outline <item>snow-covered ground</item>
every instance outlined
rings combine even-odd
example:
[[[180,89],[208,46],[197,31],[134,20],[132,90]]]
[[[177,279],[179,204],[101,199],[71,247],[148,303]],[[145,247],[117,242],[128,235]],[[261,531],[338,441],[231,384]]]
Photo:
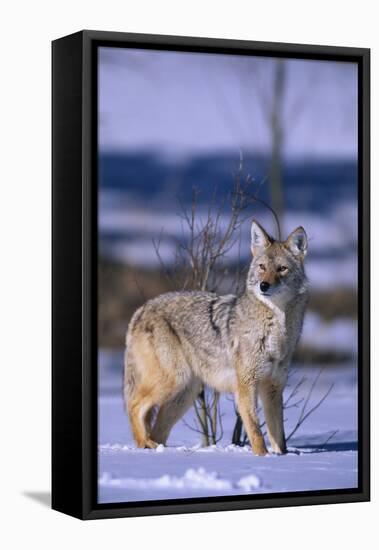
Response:
[[[319,349],[337,351],[344,351],[356,356],[358,351],[358,325],[357,320],[341,317],[337,317],[328,322],[324,320],[318,315],[312,311],[308,311],[305,317],[301,338],[301,343],[315,349]]]
[[[307,410],[321,398],[333,383],[333,388],[325,401],[304,423],[289,442],[289,453],[285,456],[270,455],[263,457],[254,457],[249,446],[239,447],[230,444],[235,417],[232,397],[226,395],[222,396],[221,407],[224,432],[222,440],[215,446],[204,448],[200,447],[199,434],[189,428],[187,424],[193,424],[193,412],[189,411],[184,419],[174,427],[166,448],[162,446],[155,450],[141,450],[135,448],[127,418],[124,412],[121,394],[122,378],[120,364],[122,357],[119,353],[110,354],[100,353],[99,406],[99,502],[121,502],[259,493],[269,493],[357,487],[357,374],[355,365],[326,368],[321,375],[309,404]],[[296,399],[305,396],[319,369],[297,367],[293,372],[287,394],[304,374],[307,379]],[[297,407],[287,408],[285,412],[287,435],[291,431],[297,420],[303,403]]]

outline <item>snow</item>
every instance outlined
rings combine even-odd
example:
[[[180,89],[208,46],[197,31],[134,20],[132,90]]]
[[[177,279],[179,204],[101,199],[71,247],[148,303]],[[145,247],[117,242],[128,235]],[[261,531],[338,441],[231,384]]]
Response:
[[[181,489],[220,490],[229,490],[232,486],[231,482],[227,479],[219,479],[217,472],[207,472],[202,466],[196,469],[190,468],[185,471],[184,475],[180,477],[172,476],[166,474],[158,478],[136,479],[132,478],[114,479],[109,473],[104,472],[99,480],[100,486],[115,486],[130,489],[157,489],[166,488],[183,490]],[[250,486],[248,478],[241,478],[237,485],[243,487],[247,486],[249,491]],[[259,486],[259,479],[253,476],[255,481],[251,484],[255,487]]]
[[[131,193],[101,189],[99,196],[100,203],[99,220],[99,226],[101,233],[105,235],[110,232],[129,236],[144,235],[139,242],[147,246],[151,243],[152,238],[156,238],[162,233],[162,237],[170,240],[174,237],[189,235],[189,229],[183,222],[180,209],[180,203],[170,203],[169,207],[152,202],[150,205],[134,199]],[[295,210],[286,212],[283,222],[283,236],[287,235],[296,227],[300,225],[305,227],[309,242],[309,252],[325,253],[340,252],[345,249],[349,249],[356,253],[357,237],[357,207],[355,202],[346,202],[339,204],[334,204],[329,217],[320,212],[311,212],[307,210]],[[261,223],[268,231],[275,235],[276,228],[271,215],[264,211],[258,215]],[[249,250],[251,218],[243,223],[242,245]],[[208,206],[199,206],[198,213],[199,221],[205,222],[208,215]],[[224,231],[230,219],[227,214],[221,214],[219,220],[220,228]],[[229,257],[235,259],[240,252],[236,249],[231,249]],[[151,259],[142,257],[136,260],[133,255],[135,262],[143,264]],[[155,255],[152,260],[157,264],[158,260]],[[170,262],[171,258],[167,256],[164,261]],[[139,240],[134,237],[132,240]]]
[[[101,253],[106,257],[133,265],[152,269],[160,267],[153,241],[159,241],[159,255],[168,267],[175,259],[176,239],[188,236],[188,230],[178,213],[178,207],[175,203],[170,205],[170,209],[160,204],[141,204],[132,199],[126,201],[127,193],[122,196],[120,192],[102,190],[100,194],[99,227],[102,235],[113,234],[118,237],[101,243]],[[308,235],[309,249],[306,264],[306,272],[312,288],[316,289],[329,289],[335,286],[337,272],[339,287],[355,288],[357,284],[358,275],[357,252],[357,210],[356,203],[335,204],[328,217],[321,213],[296,210],[286,212],[283,224],[283,234],[288,235],[296,226],[303,225]],[[244,261],[249,261],[250,241],[250,220],[246,220],[242,227],[242,238],[240,247],[234,245],[228,253],[226,260],[231,263],[237,261],[241,253]],[[275,234],[272,216],[264,212],[259,215],[259,220],[267,230]],[[220,215],[220,227],[224,229],[228,222],[227,215]],[[199,210],[199,220],[206,219],[207,209]]]
[[[254,456],[249,446],[240,447],[230,444],[235,417],[233,400],[230,395],[224,394],[221,399],[224,433],[222,440],[216,445],[201,448],[199,434],[187,427],[193,423],[193,412],[189,411],[184,421],[179,421],[172,431],[167,448],[161,445],[156,449],[136,449],[124,409],[121,394],[122,377],[121,370],[115,366],[122,356],[114,353],[110,356],[102,353],[100,359],[99,432],[98,464],[99,468],[99,502],[103,503],[234,495],[274,493],[329,489],[353,488],[357,486],[357,370],[355,365],[329,367],[322,372],[309,405],[313,407],[333,382],[333,388],[328,398],[304,423],[289,442],[289,453],[284,456],[270,454],[263,457]],[[305,395],[319,370],[299,367],[291,375],[286,396],[302,375],[307,378],[299,396]],[[286,433],[290,433],[298,418],[301,406],[285,409]]]
[[[242,490],[250,492],[254,489],[258,488],[260,484],[260,479],[256,476],[251,474],[247,476],[243,477],[237,482],[237,486],[241,488]]]
[[[221,479],[215,471],[211,472],[207,472],[202,466],[196,469],[190,468],[185,471],[184,475],[179,477],[166,474],[157,478],[143,478],[139,479],[133,478],[115,478],[108,472],[103,472],[99,479],[99,486],[103,488],[113,488],[145,490],[147,489],[158,490],[166,489],[171,490],[185,490],[189,491],[194,490],[218,491],[220,490],[230,492],[233,488],[248,492],[259,488],[260,484],[260,479],[256,476],[251,474],[240,478],[234,485],[229,479]]]
[[[358,350],[358,325],[356,320],[345,318],[336,318],[329,322],[323,321],[320,316],[309,310],[305,316],[301,339],[301,343],[318,349],[328,349],[336,351],[344,351],[356,354]]]

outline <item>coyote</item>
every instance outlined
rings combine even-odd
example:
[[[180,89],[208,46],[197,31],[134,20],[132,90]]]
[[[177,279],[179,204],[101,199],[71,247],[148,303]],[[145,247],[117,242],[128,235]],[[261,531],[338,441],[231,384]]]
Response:
[[[138,447],[154,448],[159,444],[165,444],[173,426],[194,402],[203,383],[220,392],[231,392],[235,394],[236,404],[255,455],[266,455],[267,448],[260,428],[257,407],[258,394],[262,401],[269,439],[273,453],[286,453],[286,444],[283,422],[283,390],[286,383],[289,364],[300,336],[308,294],[303,262],[307,252],[307,236],[302,226],[295,229],[284,242],[274,240],[257,221],[252,221],[251,242],[252,259],[247,278],[245,291],[240,295],[218,295],[212,292],[192,291],[169,292],[148,301],[134,313],[128,328],[125,359],[124,396],[133,434]]]

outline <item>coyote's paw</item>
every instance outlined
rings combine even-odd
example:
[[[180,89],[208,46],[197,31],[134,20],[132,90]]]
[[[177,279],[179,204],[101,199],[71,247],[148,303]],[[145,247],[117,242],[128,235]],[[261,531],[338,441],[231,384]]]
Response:
[[[273,448],[272,450],[272,454],[279,455],[284,455],[288,452],[286,448],[282,449],[278,448]]]
[[[153,440],[149,438],[150,439],[147,439],[145,443],[144,448],[155,449],[157,448],[159,444]]]
[[[254,455],[259,456],[264,456],[268,454],[268,451],[265,445],[256,445],[258,446],[253,446],[252,450]]]

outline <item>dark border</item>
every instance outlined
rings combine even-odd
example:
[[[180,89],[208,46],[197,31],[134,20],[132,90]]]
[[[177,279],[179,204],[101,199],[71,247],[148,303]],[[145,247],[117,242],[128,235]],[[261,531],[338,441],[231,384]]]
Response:
[[[84,31],[53,42],[53,49],[65,51],[65,45],[73,41],[80,42],[77,53],[82,62],[81,82],[82,90],[80,107],[74,118],[79,118],[82,125],[81,142],[82,160],[80,177],[82,192],[80,204],[82,219],[81,233],[82,261],[80,273],[80,288],[82,292],[82,369],[80,381],[81,415],[76,407],[71,422],[77,415],[80,426],[81,445],[76,439],[73,451],[77,452],[81,476],[76,476],[76,482],[80,482],[80,501],[75,507],[66,494],[64,506],[57,504],[62,499],[54,497],[61,494],[63,485],[67,485],[67,477],[58,472],[64,445],[53,445],[53,479],[59,480],[53,487],[53,507],[57,509],[84,519],[228,510],[366,501],[370,499],[370,398],[369,348],[370,310],[369,219],[370,91],[369,78],[370,53],[369,49],[227,40],[91,31]],[[98,231],[97,222],[97,173],[97,52],[99,46],[242,55],[253,55],[354,62],[358,64],[359,83],[358,100],[359,105],[358,136],[359,145],[358,178],[358,215],[359,313],[358,359],[359,423],[358,432],[359,488],[349,489],[214,497],[106,504],[97,504],[97,258]],[[66,346],[57,335],[53,338],[55,373],[53,365],[53,414],[56,420],[53,427],[55,441],[59,441],[57,413],[65,415],[66,402],[57,404],[57,381],[63,374],[57,358],[58,340],[63,354]],[[60,138],[56,134],[58,107],[54,99],[58,94],[53,90],[53,140],[55,144],[55,158],[53,145],[53,165],[61,150]],[[55,202],[53,226],[59,228],[63,207]],[[54,237],[55,251],[65,237],[56,231]],[[78,385],[78,373],[70,373],[71,385]],[[56,70],[57,86],[66,86]],[[53,185],[56,191],[58,186],[57,175],[53,170]],[[55,281],[63,279],[56,268],[53,273]],[[53,318],[57,317],[53,293]],[[79,235],[72,230],[72,238],[79,241]],[[68,290],[67,282],[62,281],[62,290]],[[65,136],[72,139],[71,130]]]

